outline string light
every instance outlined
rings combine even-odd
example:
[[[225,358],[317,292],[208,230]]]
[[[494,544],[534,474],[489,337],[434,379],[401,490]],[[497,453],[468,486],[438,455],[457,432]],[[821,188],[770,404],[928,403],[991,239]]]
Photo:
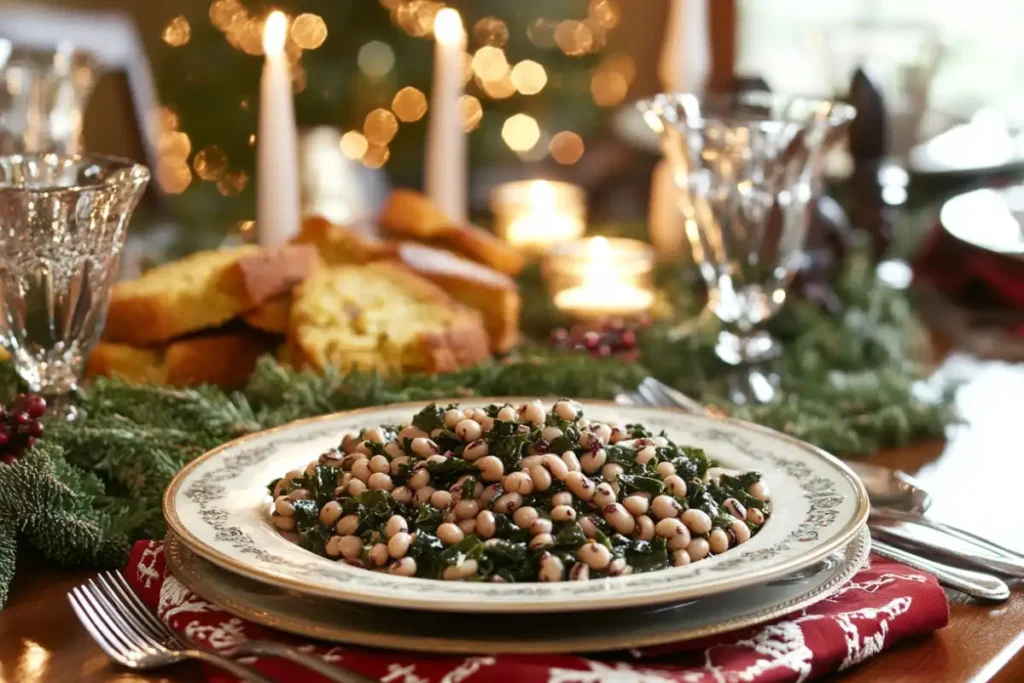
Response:
[[[398,123],[395,116],[392,112],[382,108],[378,108],[372,111],[365,117],[363,129],[363,133],[370,144],[374,146],[386,146],[396,135],[398,128]]]
[[[423,92],[414,87],[409,86],[401,89],[397,92],[392,101],[392,109],[399,120],[403,122],[413,122],[422,118],[427,111],[428,106],[426,98]]]
[[[506,72],[500,80],[491,80],[485,81],[477,78],[476,83],[487,96],[493,99],[505,99],[515,94],[516,90],[511,78],[510,72]]]
[[[256,140],[256,134],[252,132],[249,136],[248,140],[248,144],[250,147],[255,146]]]
[[[474,73],[481,81],[499,81],[504,78],[509,70],[509,65],[505,54],[501,49],[491,46],[485,46],[478,49],[474,54],[471,62]]]
[[[434,20],[438,11],[445,7],[444,3],[430,0],[414,0],[396,6],[392,11],[392,21],[410,35],[417,37],[423,37],[432,36]]]
[[[369,145],[365,136],[361,133],[357,131],[348,131],[340,138],[340,147],[343,154],[348,158],[354,160],[362,159],[367,150]]]
[[[555,47],[555,40],[554,35],[557,23],[550,19],[546,18],[538,18],[531,23],[527,30],[528,37],[533,44],[538,47],[544,49]]]
[[[536,119],[526,114],[520,113],[509,117],[504,123],[502,129],[502,138],[512,151],[525,152],[533,148],[537,143],[540,137],[540,130]]]
[[[160,134],[159,145],[161,155],[183,159],[188,157],[191,151],[191,143],[188,135],[183,132],[177,131],[171,131]]]
[[[243,192],[248,183],[249,179],[248,174],[241,170],[237,170],[225,174],[223,178],[217,183],[217,188],[221,195],[227,197],[237,197]]]
[[[609,107],[617,105],[623,101],[628,90],[628,84],[624,76],[616,71],[599,69],[594,72],[591,78],[591,93],[594,103],[601,107]]]
[[[612,29],[617,26],[621,17],[622,9],[618,0],[590,0],[588,8],[588,16],[593,19],[604,29]]]
[[[166,132],[177,131],[179,124],[179,115],[167,106],[160,106],[157,113],[158,124],[161,132]]]
[[[458,101],[458,107],[464,132],[470,132],[478,127],[481,121],[483,113],[482,106],[479,99],[469,94],[462,94]]]
[[[184,16],[180,15],[171,20],[164,29],[162,33],[162,38],[164,42],[173,47],[179,47],[188,43],[191,36],[191,27],[187,19]]]
[[[209,12],[209,17],[213,25],[223,32],[226,32],[232,23],[236,14],[246,12],[238,0],[217,0],[210,5]]]
[[[484,17],[476,22],[472,30],[472,35],[475,42],[479,44],[501,48],[507,44],[509,37],[509,30],[505,22],[495,17]]]
[[[636,77],[636,68],[635,61],[631,55],[624,53],[615,53],[607,56],[603,59],[598,67],[598,70],[613,71],[620,73],[626,81],[627,85],[632,85]]]
[[[591,31],[584,23],[574,20],[565,20],[558,23],[554,32],[554,42],[567,56],[579,56],[587,53],[592,49],[594,40]]]
[[[172,194],[179,194],[185,191],[191,183],[193,177],[190,168],[185,160],[177,158],[161,158],[157,167],[157,181],[165,193]]]
[[[395,63],[395,54],[390,45],[381,41],[374,40],[363,45],[358,52],[357,64],[361,72],[369,78],[374,79],[384,78],[393,68]]]
[[[202,180],[211,181],[218,181],[223,178],[228,166],[228,158],[224,151],[218,146],[213,145],[200,150],[195,156],[193,160],[193,167],[196,173]]]
[[[584,144],[582,139],[577,133],[570,131],[561,131],[553,136],[548,146],[548,150],[557,163],[564,165],[572,165],[579,161],[585,150]]]
[[[511,72],[511,81],[515,88],[523,95],[531,95],[539,93],[547,83],[547,75],[543,66],[538,62],[531,60],[524,60],[517,63]]]
[[[318,15],[310,13],[303,13],[296,17],[290,27],[290,36],[297,45],[304,50],[314,50],[321,46],[327,38],[327,27],[323,18]]]
[[[390,156],[390,151],[387,145],[370,145],[362,157],[362,163],[369,168],[374,169],[381,168],[388,160]]]

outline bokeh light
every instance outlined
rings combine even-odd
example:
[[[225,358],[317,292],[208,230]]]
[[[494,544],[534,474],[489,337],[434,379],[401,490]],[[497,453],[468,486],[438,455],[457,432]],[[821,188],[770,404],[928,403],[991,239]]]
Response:
[[[313,50],[321,46],[327,38],[327,27],[323,18],[318,15],[310,13],[304,13],[297,16],[292,23],[290,29],[290,37],[302,50]]]
[[[217,184],[217,188],[221,195],[228,197],[236,197],[240,195],[247,185],[249,180],[248,174],[241,170],[236,170],[225,174]]]
[[[414,87],[408,86],[398,91],[392,101],[392,109],[399,120],[403,122],[413,122],[419,120],[426,114],[428,106],[426,98],[423,92]]]
[[[183,132],[175,131],[169,131],[161,133],[159,140],[159,151],[161,156],[171,157],[183,159],[187,158],[191,151],[191,143],[188,135]]]
[[[605,56],[598,67],[599,71],[615,71],[622,75],[628,85],[632,85],[636,77],[636,68],[635,61],[632,56],[626,53],[616,53]]]
[[[169,132],[177,130],[179,125],[179,115],[173,110],[166,106],[161,106],[157,111],[157,123],[161,132]]]
[[[214,145],[203,148],[197,152],[193,160],[193,167],[197,176],[206,181],[217,181],[224,177],[227,170],[228,160],[226,153],[218,146]]]
[[[592,75],[590,88],[593,100],[599,107],[608,107],[615,106],[623,101],[628,90],[628,84],[625,77],[617,71],[597,69]]]
[[[392,21],[410,35],[418,37],[425,37],[433,35],[434,20],[438,11],[444,8],[444,3],[431,0],[414,0],[397,5],[392,11]]]
[[[520,113],[507,118],[502,127],[502,138],[510,149],[519,152],[524,152],[533,148],[537,143],[540,137],[540,130],[536,119],[526,114]]]
[[[381,41],[374,40],[363,45],[358,52],[357,61],[358,66],[363,74],[372,79],[379,79],[384,77],[394,68],[395,60],[395,53],[389,44]]]
[[[386,109],[378,108],[368,113],[364,120],[363,133],[371,146],[386,146],[394,137],[398,130],[398,123],[394,114]]]
[[[472,30],[473,39],[477,44],[502,48],[507,44],[509,37],[509,29],[505,22],[495,17],[484,17],[476,22]]]
[[[480,100],[474,96],[468,94],[464,94],[459,97],[458,108],[464,132],[470,132],[478,127],[481,121],[483,113],[482,106]]]
[[[164,28],[161,37],[164,42],[173,47],[179,47],[188,43],[191,36],[191,27],[187,19],[183,16],[179,15],[171,20]]]
[[[169,194],[179,194],[185,191],[191,183],[193,177],[187,162],[183,159],[170,157],[161,159],[158,164],[156,173],[157,181],[163,191]]]
[[[555,38],[554,36],[557,22],[547,18],[542,17],[535,20],[531,23],[527,30],[528,37],[533,44],[538,47],[544,49],[555,47]]]
[[[387,145],[378,145],[370,144],[362,158],[362,163],[369,168],[376,169],[381,168],[388,160],[390,156],[390,151]]]
[[[574,20],[565,20],[558,23],[554,33],[554,39],[555,43],[563,53],[569,56],[577,56],[586,54],[591,51],[594,41],[591,31],[584,23]]]
[[[231,25],[236,15],[247,12],[238,0],[217,0],[210,5],[209,12],[209,17],[213,25],[223,32],[226,32]]]
[[[505,54],[501,49],[490,46],[483,46],[476,51],[472,59],[472,67],[475,74],[481,81],[498,81],[504,78],[509,70],[509,65]]]
[[[522,95],[531,95],[539,93],[547,83],[547,75],[543,66],[538,62],[531,60],[524,60],[517,63],[511,72],[510,78],[513,85]]]
[[[601,50],[606,46],[607,40],[607,31],[594,17],[589,17],[583,20],[584,25],[590,33],[592,40],[588,52],[594,53]]]
[[[493,99],[505,99],[512,96],[516,93],[516,88],[512,81],[510,72],[506,72],[500,80],[496,80],[484,81],[480,79],[476,79],[476,83],[487,96]]]
[[[622,9],[619,0],[590,0],[588,10],[589,17],[595,20],[603,29],[614,29],[618,24],[622,13]]]
[[[362,159],[367,150],[369,145],[365,136],[361,133],[357,131],[348,131],[340,138],[340,147],[343,154],[348,158],[354,160]]]
[[[561,131],[553,136],[548,146],[548,150],[557,163],[564,165],[572,165],[579,161],[583,155],[585,150],[584,144],[582,139],[577,133],[570,131]]]

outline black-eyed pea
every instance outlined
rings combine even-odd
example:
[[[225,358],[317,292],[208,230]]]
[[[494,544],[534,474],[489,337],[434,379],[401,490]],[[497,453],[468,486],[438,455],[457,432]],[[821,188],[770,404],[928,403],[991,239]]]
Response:
[[[636,518],[636,535],[639,540],[648,541],[653,540],[656,533],[656,526],[653,520],[648,515],[641,515]]]
[[[612,560],[607,567],[608,576],[622,576],[631,573],[631,568],[626,561],[625,558],[620,557]]]
[[[529,472],[534,488],[538,491],[546,491],[552,485],[552,478],[550,472],[540,464],[538,459],[538,463],[529,467]]]
[[[708,541],[702,537],[694,537],[688,545],[686,551],[690,557],[691,561],[696,561],[703,560],[710,553],[710,547]]]
[[[550,534],[553,528],[552,520],[541,518],[537,518],[530,526],[528,530],[531,535]]]
[[[741,520],[736,520],[730,525],[729,529],[734,539],[736,544],[740,544],[749,540],[751,535],[750,530],[746,523]]]
[[[373,455],[373,452],[369,445],[368,441],[364,440],[357,444],[354,453],[363,455],[367,459]]]
[[[479,503],[474,499],[463,499],[456,503],[454,509],[456,517],[460,520],[473,519],[478,515],[480,508]]]
[[[580,471],[569,471],[565,478],[565,483],[570,492],[579,499],[585,501],[590,501],[593,497],[595,489],[595,484]]]
[[[464,419],[455,426],[455,432],[457,437],[464,442],[470,443],[480,439],[483,432],[481,425],[474,420]]]
[[[723,503],[723,507],[734,517],[741,520],[746,518],[746,507],[735,498],[727,498]]]
[[[338,548],[342,556],[348,560],[359,560],[362,553],[363,547],[363,541],[359,536],[349,535],[341,538],[338,544]]]
[[[483,507],[491,504],[500,496],[503,490],[498,483],[491,484],[483,488],[480,495],[477,499],[478,503]]]
[[[578,460],[583,471],[589,474],[595,474],[605,465],[607,457],[605,450],[602,448],[595,451],[586,453]]]
[[[390,556],[395,559],[400,559],[406,555],[412,542],[412,536],[405,531],[399,531],[392,535],[388,540],[387,549]]]
[[[569,505],[563,505],[565,504],[553,507],[550,514],[553,521],[560,522],[570,522],[575,521],[577,514],[576,510]]]
[[[479,469],[481,478],[485,481],[490,482],[495,482],[500,481],[504,473],[504,466],[501,460],[495,456],[487,455],[475,461],[474,465]]]
[[[546,419],[545,409],[539,400],[535,400],[528,403],[521,407],[518,413],[519,421],[525,424],[530,424],[536,426],[543,425]]]
[[[650,439],[652,444],[656,447],[664,447],[669,445],[669,441],[666,437],[660,436],[655,436]]]
[[[434,491],[430,498],[430,504],[434,507],[440,509],[448,508],[452,503],[452,496],[450,492],[442,489]]]
[[[657,523],[655,531],[658,536],[668,539],[670,539],[683,533],[685,529],[684,525],[679,519],[673,518],[664,518]]]
[[[529,471],[535,466],[539,465],[542,460],[542,454],[536,453],[521,458],[520,463],[520,470]]]
[[[573,451],[566,451],[561,455],[561,459],[566,466],[568,471],[581,471],[582,469],[581,463],[576,455]]]
[[[440,454],[436,454],[428,457],[424,462],[429,466],[437,466],[444,465],[448,458],[444,455]]]
[[[746,520],[756,525],[762,525],[765,519],[763,513],[760,509],[754,508],[747,509]]]
[[[602,509],[607,506],[616,502],[616,497],[615,492],[611,486],[605,482],[596,485],[592,498],[593,503],[597,506]]]
[[[538,580],[542,582],[557,582],[563,580],[564,572],[564,566],[561,560],[556,556],[550,553],[546,552],[540,558],[539,565]]]
[[[359,518],[356,514],[350,514],[340,518],[335,527],[336,533],[340,536],[355,535],[360,523]]]
[[[546,549],[554,546],[554,539],[550,533],[543,533],[532,536],[528,544],[529,549],[535,550],[543,548]]]
[[[347,454],[351,454],[355,452],[355,448],[363,441],[355,434],[347,433],[342,437],[341,448],[343,453]]]
[[[400,486],[395,488],[391,492],[392,498],[396,501],[402,503],[409,503],[413,497],[413,491],[406,486]]]
[[[521,494],[517,493],[505,493],[498,498],[493,504],[493,508],[495,512],[506,514],[512,514],[516,510],[522,506],[523,499]]]
[[[472,559],[467,559],[457,565],[447,567],[442,574],[443,580],[463,580],[471,576],[477,572],[478,568],[478,564],[476,560]]]
[[[580,518],[578,523],[585,536],[588,538],[595,538],[599,530],[596,521],[593,517],[588,515]]]
[[[504,476],[502,480],[502,485],[505,491],[518,493],[525,495],[532,493],[534,486],[531,476],[527,472],[517,471]]]
[[[569,469],[564,461],[554,454],[544,454],[541,458],[541,465],[547,469],[555,480],[563,481],[568,474]]]
[[[333,500],[326,503],[321,509],[319,513],[319,521],[326,526],[330,526],[336,522],[341,516],[342,511],[339,503]]]
[[[461,542],[464,538],[464,533],[456,524],[445,522],[438,526],[436,534],[438,539],[445,545],[453,545]]]
[[[579,411],[574,403],[568,400],[562,400],[555,403],[553,407],[553,412],[559,419],[564,420],[571,421],[576,419]]]
[[[488,539],[492,537],[496,531],[496,521],[493,513],[487,510],[479,511],[476,517],[476,531],[483,539]]]
[[[574,581],[585,581],[590,579],[590,572],[589,565],[583,562],[577,562],[569,569],[569,580]]]
[[[335,535],[330,538],[326,544],[325,549],[326,554],[330,557],[339,557],[341,553],[339,544],[342,537]]]
[[[645,515],[648,511],[649,507],[649,502],[646,498],[636,495],[632,495],[626,497],[623,501],[623,505],[629,513],[635,516]]]
[[[694,535],[701,535],[711,530],[711,520],[707,513],[694,507],[683,512],[681,519],[684,523]]]
[[[524,506],[514,510],[513,515],[513,521],[520,529],[529,529],[539,517],[537,510],[531,506]]]
[[[551,506],[570,505],[573,503],[573,498],[571,492],[567,491],[562,491],[553,495],[551,499]]]
[[[371,548],[368,554],[369,563],[371,567],[383,567],[389,560],[389,545],[382,543],[376,543]]]
[[[729,548],[729,535],[722,529],[717,527],[712,529],[708,537],[708,542],[711,552],[718,554],[726,552]]]
[[[351,474],[361,481],[366,483],[372,473],[369,466],[369,458],[363,457],[354,461],[350,469]]]
[[[512,405],[505,405],[497,411],[496,419],[507,422],[515,421],[517,417],[517,411]]]
[[[418,438],[427,438],[428,434],[422,430],[416,427],[410,425],[403,428],[399,431],[398,438],[399,443],[403,443],[407,440],[414,440]]]
[[[755,498],[763,502],[767,502],[770,498],[770,492],[767,483],[762,479],[756,482],[755,482],[748,487],[748,493]]]
[[[378,472],[371,474],[367,483],[370,489],[388,491],[392,490],[394,485],[390,475]]]
[[[611,436],[612,430],[607,424],[593,424],[590,428],[591,433],[601,441],[602,445],[608,444]]]
[[[486,441],[482,439],[479,439],[468,444],[463,451],[462,457],[466,460],[471,462],[488,455],[489,447]]]
[[[627,430],[623,427],[616,425],[610,427],[610,432],[608,441],[612,444],[617,444],[629,438]]]
[[[282,531],[293,531],[296,525],[296,521],[294,517],[286,517],[274,514],[271,518],[273,523],[276,528]]]
[[[672,562],[673,566],[678,567],[685,566],[691,563],[691,558],[686,549],[677,549],[672,552]]]
[[[415,471],[409,478],[407,482],[407,485],[411,490],[416,491],[425,487],[429,484],[431,479],[429,471],[424,468]]]
[[[286,496],[282,496],[275,499],[274,510],[277,514],[284,517],[290,517],[294,516],[294,508],[290,500]]]
[[[676,474],[676,468],[671,462],[665,461],[659,463],[656,468],[657,474],[663,479]]]
[[[415,491],[414,499],[418,505],[428,503],[431,497],[436,491],[432,486],[424,486]]]
[[[682,532],[668,540],[667,546],[669,550],[675,550],[686,549],[692,539],[692,537],[685,525],[682,525]]]
[[[604,480],[610,483],[617,483],[619,475],[623,474],[624,470],[619,464],[613,463],[607,463],[602,468],[601,473]]]
[[[459,520],[457,524],[464,534],[468,535],[472,534],[476,532],[476,521],[475,518]]]
[[[618,533],[629,536],[635,529],[636,523],[634,518],[620,503],[613,503],[603,507],[603,515],[606,522],[613,526]]]
[[[396,533],[408,531],[408,522],[402,515],[392,515],[388,520],[385,526],[385,537],[388,538],[392,537]]]
[[[367,490],[367,485],[361,479],[354,478],[348,483],[347,490],[350,496],[357,496]]]
[[[393,460],[402,457],[407,457],[404,450],[402,449],[401,445],[393,441],[385,444],[384,449],[387,456]]]
[[[412,577],[416,574],[417,568],[415,560],[410,557],[404,557],[394,562],[389,568],[389,573],[400,576]]]
[[[670,475],[664,479],[664,482],[667,492],[671,495],[679,497],[685,497],[687,491],[687,487],[685,481],[677,475]]]
[[[545,426],[540,433],[541,439],[549,443],[564,435],[560,428],[552,426]]]
[[[637,452],[634,457],[634,461],[639,464],[645,465],[656,457],[656,451],[654,447],[650,446],[646,446]]]
[[[429,438],[420,437],[412,440],[410,448],[415,455],[424,459],[428,458],[432,455],[440,454],[440,450],[437,444]]]
[[[586,563],[593,570],[597,571],[602,570],[609,565],[612,559],[611,551],[604,545],[595,541],[591,541],[582,545],[578,548],[576,553],[577,559]]]
[[[659,495],[652,500],[650,508],[655,517],[659,519],[663,519],[677,517],[682,510],[681,505],[669,495]]]
[[[456,408],[446,410],[444,414],[443,419],[445,426],[453,430],[459,423],[466,419],[466,417],[460,409]]]
[[[403,455],[392,458],[389,464],[389,472],[393,475],[397,475],[400,469],[410,461],[409,456]]]

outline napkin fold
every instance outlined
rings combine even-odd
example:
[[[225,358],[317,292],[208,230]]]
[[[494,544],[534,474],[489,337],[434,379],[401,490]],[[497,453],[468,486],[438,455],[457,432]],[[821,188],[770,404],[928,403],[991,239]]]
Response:
[[[802,681],[830,672],[846,669],[888,648],[900,640],[934,631],[946,625],[950,614],[946,597],[934,576],[876,556],[844,586],[824,601],[767,624],[700,640],[588,657],[572,655],[491,655],[463,656],[431,655],[306,642],[297,637],[244,621],[193,594],[170,574],[164,562],[162,541],[141,541],[134,546],[124,575],[132,586],[171,628],[206,647],[225,650],[247,639],[271,639],[298,646],[331,663],[374,679],[391,683],[701,683],[736,681],[760,683]],[[265,674],[279,681],[321,682],[326,679],[281,659],[263,658],[253,661]],[[211,667],[206,676],[213,683],[236,680]]]

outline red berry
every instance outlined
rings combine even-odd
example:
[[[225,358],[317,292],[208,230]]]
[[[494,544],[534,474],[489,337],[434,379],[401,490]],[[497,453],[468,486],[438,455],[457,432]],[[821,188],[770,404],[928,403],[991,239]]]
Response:
[[[5,432],[0,431],[0,448],[7,444],[9,440],[9,435]]]
[[[612,356],[612,351],[611,347],[607,344],[602,344],[597,348],[596,353],[597,357],[602,358],[606,358]]]
[[[38,395],[31,395],[25,399],[25,410],[31,417],[36,418],[41,417],[45,412],[47,404],[44,398]]]
[[[630,330],[624,330],[620,337],[620,344],[627,349],[635,346],[637,341],[636,335],[634,331]]]
[[[22,427],[28,424],[30,420],[30,416],[25,412],[20,412],[15,415],[15,422],[17,426]]]
[[[570,336],[569,331],[564,328],[558,328],[553,330],[551,334],[551,341],[557,343],[562,343],[568,340]]]
[[[44,432],[44,427],[42,422],[36,420],[31,422],[29,426],[28,433],[32,439],[42,437]]]
[[[16,459],[14,455],[7,454],[0,457],[0,461],[4,463],[9,465],[14,463],[15,459]]]
[[[601,342],[601,335],[595,331],[588,331],[583,336],[583,343],[586,348],[592,350],[598,347]]]

